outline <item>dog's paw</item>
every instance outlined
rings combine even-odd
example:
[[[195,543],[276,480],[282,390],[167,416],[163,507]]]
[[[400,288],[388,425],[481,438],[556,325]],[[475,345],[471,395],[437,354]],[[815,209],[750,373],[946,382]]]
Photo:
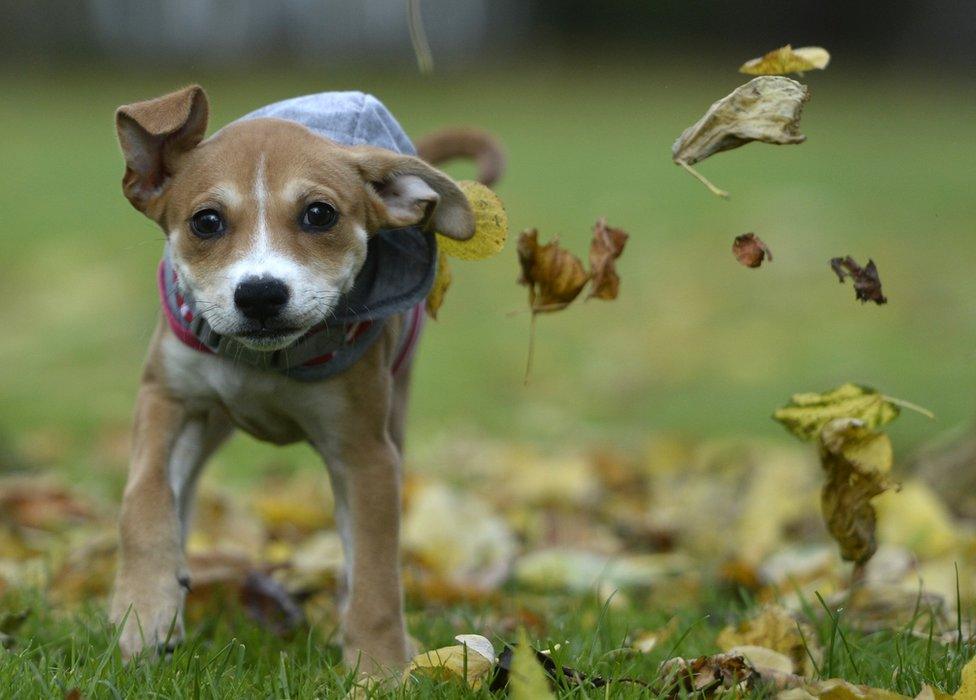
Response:
[[[118,643],[124,660],[128,661],[141,654],[151,658],[161,653],[170,653],[183,640],[184,630],[182,613],[183,591],[176,582],[172,585],[135,586],[121,580],[117,585],[113,597],[110,612],[110,620],[120,628]]]

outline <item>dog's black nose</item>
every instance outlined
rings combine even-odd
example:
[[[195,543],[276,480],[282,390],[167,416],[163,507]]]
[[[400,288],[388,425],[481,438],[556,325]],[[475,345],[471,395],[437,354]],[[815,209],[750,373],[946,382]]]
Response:
[[[238,309],[247,317],[255,320],[266,321],[278,314],[287,303],[289,298],[289,289],[281,280],[269,277],[252,277],[244,280],[238,284],[234,294],[234,302]]]

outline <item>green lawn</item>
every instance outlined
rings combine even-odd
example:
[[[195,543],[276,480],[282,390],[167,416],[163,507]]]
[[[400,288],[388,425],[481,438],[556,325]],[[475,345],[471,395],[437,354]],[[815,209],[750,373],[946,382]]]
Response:
[[[454,264],[455,281],[437,322],[427,325],[415,377],[410,436],[417,455],[464,436],[565,447],[611,444],[638,450],[650,434],[667,430],[697,437],[748,436],[789,440],[768,415],[794,392],[826,389],[848,380],[866,383],[934,410],[937,422],[906,416],[891,431],[899,455],[973,414],[976,394],[976,298],[973,164],[976,160],[976,84],[945,74],[904,74],[836,61],[827,72],[806,76],[813,92],[802,123],[809,142],[792,148],[754,145],[710,159],[699,168],[733,197],[722,202],[670,162],[670,143],[712,103],[744,80],[734,72],[736,59],[694,56],[682,64],[589,62],[571,66],[551,59],[506,70],[392,75],[292,70],[239,75],[118,75],[102,69],[0,75],[0,133],[4,134],[0,177],[0,445],[34,464],[111,495],[121,490],[129,417],[143,355],[158,312],[154,276],[163,236],[120,196],[122,168],[111,117],[115,106],[198,80],[210,93],[214,127],[269,101],[327,89],[362,89],[381,97],[412,135],[450,124],[473,123],[495,131],[507,146],[511,164],[499,188],[514,232],[533,226],[584,255],[593,222],[602,215],[632,235],[618,269],[624,282],[617,302],[587,302],[538,321],[535,366],[529,386],[522,385],[529,323],[524,288],[518,287],[514,245],[490,262]],[[234,613],[191,631],[190,641],[167,664],[123,671],[95,606],[79,617],[46,612],[29,620],[14,655],[0,655],[0,697],[60,697],[61,688],[80,687],[86,697],[327,697],[343,682],[325,632],[273,643]],[[913,693],[923,678],[953,690],[967,650],[947,649],[895,633],[848,638],[833,650],[831,674]],[[571,662],[586,672],[647,677],[670,648],[636,659],[608,655],[631,629],[663,624],[675,611],[656,609],[653,599],[624,615],[601,615],[596,603],[566,599],[547,623],[547,639],[568,642]],[[247,482],[267,467],[304,468],[315,463],[307,448],[277,449],[238,437],[219,455],[208,479]],[[876,260],[890,304],[864,307],[829,271],[828,258],[847,254]],[[736,605],[726,599],[678,613],[691,632],[673,652],[687,656],[710,651],[715,629],[735,615]],[[478,610],[458,609],[434,614],[415,603],[410,628],[427,645],[447,644],[455,633],[478,630]],[[776,261],[755,271],[740,267],[729,252],[734,235],[754,230],[772,247]],[[455,697],[456,690],[428,686],[430,697]],[[640,694],[622,687],[612,697]]]

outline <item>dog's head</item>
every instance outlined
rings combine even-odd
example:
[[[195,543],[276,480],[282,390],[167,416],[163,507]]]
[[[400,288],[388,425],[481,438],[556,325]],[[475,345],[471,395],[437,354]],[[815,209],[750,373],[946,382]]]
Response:
[[[419,225],[460,240],[472,236],[475,223],[468,202],[453,180],[420,159],[373,147],[340,145],[288,120],[254,118],[232,124],[205,141],[209,102],[200,86],[192,86],[159,98],[123,106],[115,113],[118,134],[126,164],[122,190],[135,207],[160,225],[168,239],[181,286],[195,297],[199,311],[218,334],[230,336],[255,349],[272,350],[286,346],[329,316],[341,295],[349,291],[366,258],[368,238],[380,230]]]

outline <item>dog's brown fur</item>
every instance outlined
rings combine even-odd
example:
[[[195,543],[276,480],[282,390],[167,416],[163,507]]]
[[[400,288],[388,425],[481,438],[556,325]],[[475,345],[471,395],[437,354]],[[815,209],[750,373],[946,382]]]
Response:
[[[400,472],[409,367],[395,377],[390,373],[403,319],[397,316],[385,324],[383,335],[354,366],[335,378],[319,383],[304,383],[192,350],[181,344],[162,318],[152,341],[137,401],[131,466],[120,517],[121,554],[110,616],[122,626],[120,644],[126,658],[182,637],[182,604],[188,577],[183,547],[194,484],[206,459],[236,427],[276,444],[308,440],[327,462],[348,564],[342,625],[345,660],[370,672],[402,665],[408,657],[398,559]],[[247,255],[259,234],[263,244],[310,275],[339,287],[350,284],[365,255],[365,238],[380,229],[419,224],[460,239],[473,233],[473,217],[465,199],[451,179],[422,160],[370,147],[345,147],[318,136],[299,125],[270,118],[232,124],[204,142],[208,108],[204,91],[194,86],[160,98],[122,107],[117,114],[117,130],[127,165],[122,189],[134,206],[162,226],[178,259],[181,277],[202,289]],[[310,236],[298,227],[298,212],[311,201],[327,201],[342,213],[339,223],[327,236]],[[205,240],[191,234],[186,221],[203,207],[219,210],[233,223],[233,234]],[[451,131],[426,142],[432,160],[472,154],[472,132],[466,132],[464,143],[451,149]],[[485,176],[497,177],[503,158],[489,137],[483,146],[496,152],[480,156]]]

